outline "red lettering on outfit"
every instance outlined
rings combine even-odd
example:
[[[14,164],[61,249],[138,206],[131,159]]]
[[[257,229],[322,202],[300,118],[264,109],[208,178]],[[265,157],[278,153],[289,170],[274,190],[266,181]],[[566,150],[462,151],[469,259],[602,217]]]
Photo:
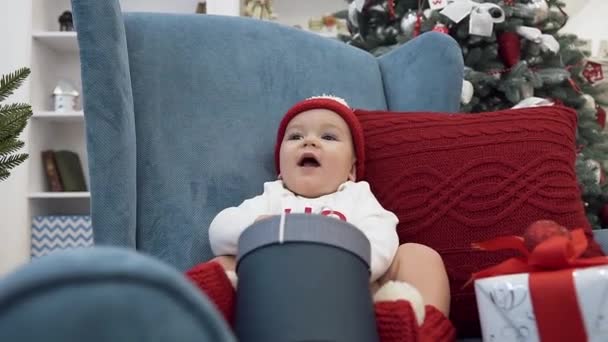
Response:
[[[342,213],[338,211],[332,210],[323,210],[320,214],[320,215],[327,216],[334,216],[339,219],[343,221],[347,222],[347,220],[346,216]],[[305,207],[304,209],[304,213],[307,214],[312,214],[312,208],[310,207]],[[285,208],[284,211],[286,214],[290,214],[292,210],[291,208]]]
[[[321,212],[321,215],[328,216],[332,215],[336,216],[341,220],[346,222],[347,220],[345,216],[345,215],[338,211],[330,210],[325,210]]]

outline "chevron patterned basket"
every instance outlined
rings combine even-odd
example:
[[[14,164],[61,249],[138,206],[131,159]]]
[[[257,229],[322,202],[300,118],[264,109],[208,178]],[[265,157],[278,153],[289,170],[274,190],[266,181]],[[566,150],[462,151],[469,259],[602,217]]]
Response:
[[[31,236],[31,254],[32,258],[44,256],[53,251],[74,248],[89,247],[93,245],[93,233],[90,216],[33,216]]]

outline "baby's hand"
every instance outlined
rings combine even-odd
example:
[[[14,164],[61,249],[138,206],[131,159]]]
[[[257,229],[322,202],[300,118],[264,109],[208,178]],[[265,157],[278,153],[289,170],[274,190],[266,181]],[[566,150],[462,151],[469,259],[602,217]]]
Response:
[[[255,222],[266,219],[272,217],[272,215],[261,215],[257,217],[254,222]]]

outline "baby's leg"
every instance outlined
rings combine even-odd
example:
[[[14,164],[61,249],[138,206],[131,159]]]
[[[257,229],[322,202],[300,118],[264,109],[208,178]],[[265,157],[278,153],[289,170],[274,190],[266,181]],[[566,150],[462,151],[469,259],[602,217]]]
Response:
[[[229,323],[232,324],[234,317],[235,294],[234,285],[236,281],[236,274],[233,280],[229,274],[233,273],[236,265],[234,256],[221,256],[197,265],[185,272],[186,277],[190,279],[200,290],[204,292],[215,305]]]
[[[385,275],[379,279],[380,290],[375,294],[375,302],[376,319],[381,342],[406,341],[416,341],[451,342],[455,340],[455,329],[447,317],[449,310],[449,284],[441,257],[433,250],[425,246],[417,244],[405,244],[400,246],[392,263]],[[419,291],[413,290],[416,294],[412,293],[411,285]],[[421,318],[424,322],[419,326]],[[372,284],[372,289],[378,287]],[[421,307],[423,301],[425,306]]]
[[[381,278],[380,282],[384,283],[390,280],[393,280],[406,282],[418,289],[422,296],[425,304],[433,306],[447,316],[449,315],[450,299],[449,283],[446,271],[441,256],[434,250],[424,245],[412,243],[407,243],[400,246],[392,263],[385,275]]]
[[[236,267],[236,258],[233,256],[227,255],[225,256],[219,256],[212,259],[211,262],[216,262],[220,264],[225,271],[227,276],[230,280],[232,285],[236,290],[237,282],[237,276],[235,271]]]
[[[234,256],[226,255],[224,256],[218,256],[210,260],[213,262],[213,261],[217,262],[227,271],[235,271],[236,265],[236,259]]]

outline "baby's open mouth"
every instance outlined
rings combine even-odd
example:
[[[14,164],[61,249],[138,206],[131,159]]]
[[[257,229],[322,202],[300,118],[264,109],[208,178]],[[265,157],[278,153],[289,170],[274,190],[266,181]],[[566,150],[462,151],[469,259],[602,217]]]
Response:
[[[317,159],[312,153],[304,153],[300,158],[298,162],[298,166],[303,167],[317,167],[321,166],[320,162]]]

